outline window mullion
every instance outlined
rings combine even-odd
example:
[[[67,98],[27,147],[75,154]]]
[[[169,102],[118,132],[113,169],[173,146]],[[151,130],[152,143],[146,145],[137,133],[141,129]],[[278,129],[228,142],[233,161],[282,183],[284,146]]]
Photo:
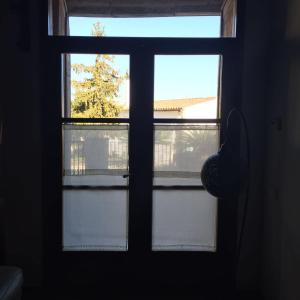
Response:
[[[129,210],[129,251],[141,253],[145,253],[151,249],[151,233],[152,211],[152,183],[153,161],[153,104],[154,70],[154,55],[147,53],[136,53],[130,57],[130,71],[131,77],[130,88],[131,92],[130,105],[130,120],[129,143],[129,173],[130,171],[129,184],[130,188],[129,193],[130,197]]]

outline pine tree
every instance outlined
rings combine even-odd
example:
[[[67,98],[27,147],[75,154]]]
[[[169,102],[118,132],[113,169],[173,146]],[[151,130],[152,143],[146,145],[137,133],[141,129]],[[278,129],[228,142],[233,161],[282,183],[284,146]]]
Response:
[[[88,75],[82,80],[72,80],[72,85],[74,89],[74,98],[71,107],[71,117],[97,118],[102,117],[106,118],[118,116],[122,108],[114,99],[118,94],[120,85],[127,75],[120,76],[118,70],[114,69],[112,65],[114,60],[113,56],[97,54],[96,56],[94,65],[74,64],[72,66],[72,70],[77,74],[81,74]],[[92,35],[101,38],[104,34],[104,29],[99,22],[93,25]]]

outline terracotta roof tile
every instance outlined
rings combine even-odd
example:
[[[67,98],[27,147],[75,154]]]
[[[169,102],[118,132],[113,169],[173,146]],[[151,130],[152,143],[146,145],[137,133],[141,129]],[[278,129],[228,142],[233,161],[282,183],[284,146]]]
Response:
[[[154,103],[154,111],[180,111],[184,108],[189,106],[214,100],[217,98],[215,97],[205,97],[203,98],[188,98],[180,99],[160,100],[155,100]],[[127,106],[124,110],[128,110]]]
[[[180,111],[185,107],[201,103],[213,100],[216,98],[214,97],[208,97],[204,98],[188,98],[182,99],[162,100],[156,100],[154,103],[154,110],[157,111]]]

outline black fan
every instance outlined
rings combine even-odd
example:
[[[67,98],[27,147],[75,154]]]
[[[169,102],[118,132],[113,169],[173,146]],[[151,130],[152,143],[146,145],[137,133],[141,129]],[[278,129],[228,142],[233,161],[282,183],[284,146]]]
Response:
[[[245,199],[241,224],[237,247],[237,266],[239,261],[246,220],[249,195],[250,154],[248,130],[246,120],[243,114],[238,109],[232,109],[227,118],[226,138],[224,143],[220,148],[218,152],[207,159],[203,165],[201,176],[202,184],[209,193],[218,198],[230,200],[233,197],[237,197],[240,193],[242,188],[245,186]],[[234,142],[229,130],[231,117],[234,113],[240,118],[244,127],[246,146],[246,160],[240,158],[237,148],[237,143]]]
[[[245,129],[247,146],[247,153],[248,151],[248,139],[245,120],[242,114],[236,109],[232,109],[227,118],[226,139],[217,153],[208,158],[203,165],[201,176],[202,184],[209,193],[218,198],[225,198],[238,195],[246,179],[248,159],[247,162],[240,157],[235,144],[230,136],[229,127],[232,114],[236,112],[242,118]]]
[[[240,191],[244,176],[243,163],[234,153],[229,147],[228,144],[224,143],[218,152],[207,159],[204,164],[201,173],[201,180],[203,185],[208,192],[214,196],[218,198],[225,198],[237,195]]]

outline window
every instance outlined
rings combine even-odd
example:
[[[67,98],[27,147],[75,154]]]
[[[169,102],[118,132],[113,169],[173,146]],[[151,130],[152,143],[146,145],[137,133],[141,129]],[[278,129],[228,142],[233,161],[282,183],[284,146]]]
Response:
[[[129,215],[128,207],[131,201],[129,171],[129,132],[132,121],[130,112],[130,57],[126,55],[96,54],[67,54],[70,58],[71,64],[67,71],[72,80],[66,88],[71,98],[63,97],[63,107],[66,107],[63,122],[63,250],[68,251],[128,251]],[[219,83],[220,55],[154,55],[154,79],[153,98],[150,103],[153,108],[147,112],[152,115],[153,121],[148,130],[154,129],[153,140],[152,233],[152,249],[156,251],[216,251],[216,233],[217,201],[203,190],[200,174],[204,160],[217,151],[219,146]],[[131,137],[131,144],[138,144],[137,134]],[[144,126],[143,120],[134,122],[137,127]],[[130,154],[134,160],[137,154],[134,150]],[[143,105],[144,99],[140,98],[136,100]],[[145,155],[145,161],[151,159]]]
[[[85,24],[88,18],[90,23],[101,22],[107,30],[107,36],[126,37],[189,37],[193,38],[208,37],[236,37],[236,11],[237,9],[236,0],[218,0],[204,1],[192,0],[188,1],[182,0],[176,0],[171,3],[167,1],[121,1],[115,0],[107,1],[91,0],[93,1],[59,0],[48,0],[49,11],[48,26],[48,34],[53,35],[90,36],[90,27]],[[203,30],[207,22],[211,22],[211,26]],[[81,30],[78,33],[79,26]],[[176,25],[173,24],[175,19]]]
[[[190,5],[183,5],[187,1],[175,0],[171,8],[165,1],[49,1],[49,57],[48,92],[45,104],[45,136],[46,142],[45,177],[47,229],[50,269],[57,272],[51,262],[58,262],[66,280],[73,278],[87,282],[96,276],[87,276],[93,269],[97,275],[101,266],[103,283],[118,276],[121,282],[147,274],[158,282],[167,278],[179,282],[193,282],[213,277],[227,272],[228,260],[233,260],[235,240],[235,202],[221,202],[208,194],[203,188],[200,177],[201,167],[206,158],[218,150],[222,136],[224,117],[229,110],[238,100],[239,55],[240,41],[235,38],[236,18],[236,1],[188,1]],[[192,19],[210,22],[215,21],[213,31],[205,35],[181,24]],[[92,18],[105,19],[107,35],[103,37],[102,27],[95,23],[94,36],[88,36],[84,28],[87,23],[91,31]],[[157,22],[165,22],[169,31],[159,32],[148,26],[156,18]],[[138,34],[128,31],[122,36],[125,21],[129,23],[137,21]],[[196,279],[193,275],[197,270],[190,271],[192,260],[195,267],[204,269]],[[185,31],[178,32],[169,24],[175,21]],[[81,31],[82,35],[74,32],[74,21]]]
[[[174,16],[170,17],[156,17],[122,18],[89,18],[71,17],[69,18],[70,30],[70,36],[89,36],[91,32],[91,24],[98,22],[102,23],[105,30],[105,36],[114,37],[170,37],[174,38],[178,37],[193,38],[216,37],[220,37],[220,16]]]
[[[128,239],[128,179],[123,177],[128,174],[128,132],[129,126],[124,124],[120,125],[110,124],[112,125],[96,124],[67,123],[63,124],[64,140],[63,148],[64,152],[63,160],[64,164],[63,189],[63,251],[126,251]]]

